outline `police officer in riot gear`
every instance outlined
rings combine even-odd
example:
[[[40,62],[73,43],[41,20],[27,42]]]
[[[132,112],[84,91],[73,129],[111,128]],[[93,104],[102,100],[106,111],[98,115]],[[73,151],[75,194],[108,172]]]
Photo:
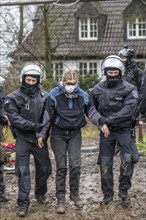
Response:
[[[116,142],[118,141],[120,150],[121,160],[120,172],[119,183],[119,196],[124,202],[129,200],[128,191],[131,186],[131,180],[133,172],[134,165],[135,155],[135,149],[132,148],[131,143],[131,133],[130,129],[134,119],[134,115],[138,100],[138,93],[136,87],[122,79],[122,75],[124,71],[124,65],[120,57],[115,55],[111,55],[104,59],[101,65],[101,68],[104,73],[106,77],[106,80],[95,85],[92,91],[92,97],[96,108],[102,116],[99,120],[99,124],[102,126],[105,122],[108,126],[110,131],[110,135],[108,137],[104,137],[102,133],[100,133],[100,139],[99,154],[98,163],[100,164],[101,180],[101,185],[102,191],[104,196],[101,204],[106,205],[113,200],[114,192],[113,169],[113,160],[115,149]]]
[[[142,86],[142,90],[141,101],[140,106],[141,120],[145,122],[146,122],[146,69],[145,71],[144,78]]]
[[[143,70],[139,68],[137,64],[134,60],[133,57],[134,59],[134,53],[133,49],[129,49],[127,45],[123,47],[123,49],[119,51],[118,55],[123,61],[125,65],[125,69],[123,77],[123,79],[132,84],[136,86],[138,91],[139,92],[140,92],[143,78]]]
[[[18,89],[7,96],[4,107],[7,115],[10,121],[14,131],[16,138],[16,174],[18,177],[18,185],[19,189],[17,202],[19,207],[17,212],[18,216],[22,217],[26,215],[30,202],[29,195],[31,187],[30,178],[30,172],[29,168],[30,158],[30,154],[33,154],[34,158],[35,166],[36,170],[35,181],[35,196],[38,202],[42,203],[46,203],[45,195],[47,191],[47,180],[51,172],[51,165],[49,157],[46,136],[43,136],[44,142],[44,147],[40,148],[37,143],[38,132],[44,134],[43,129],[48,130],[48,125],[43,123],[45,120],[45,104],[49,93],[40,90],[39,85],[43,77],[43,73],[41,69],[37,64],[31,63],[26,63],[23,67],[20,73],[20,79],[21,85]]]
[[[4,78],[0,76],[0,144],[2,141],[3,135],[2,128],[3,130],[3,126],[7,126],[8,124],[8,120],[5,114],[3,107],[4,102],[5,98],[5,95],[3,89]],[[7,202],[9,201],[4,192],[5,187],[3,177],[3,170],[2,172],[3,161],[0,161],[0,202]]]
[[[134,53],[133,49],[128,48],[128,47],[126,44],[123,49],[119,51],[118,55],[120,56],[123,61],[125,65],[125,70],[122,78],[128,82],[136,86],[139,94],[139,99],[137,109],[135,113],[136,120],[134,121],[132,126],[131,127],[131,134],[132,138],[131,141],[131,145],[135,146],[136,134],[135,127],[138,123],[139,111],[139,106],[141,94],[142,83],[143,79],[143,70],[139,68],[137,64],[133,58],[134,58]],[[118,152],[118,149],[115,150]]]

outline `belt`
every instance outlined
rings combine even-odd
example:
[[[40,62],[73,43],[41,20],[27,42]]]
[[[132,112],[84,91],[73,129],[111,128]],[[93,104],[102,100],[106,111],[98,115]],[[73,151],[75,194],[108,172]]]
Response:
[[[81,128],[71,129],[64,129],[59,127],[55,125],[53,125],[52,128],[52,130],[58,130],[59,132],[59,130],[63,132],[64,134],[68,135],[72,133],[73,132],[81,130],[79,129]]]
[[[131,127],[121,128],[117,128],[119,127],[115,128],[117,127],[113,128],[111,126],[110,130],[114,132],[120,132],[118,133],[122,132],[121,133],[128,131],[132,130],[131,129]]]

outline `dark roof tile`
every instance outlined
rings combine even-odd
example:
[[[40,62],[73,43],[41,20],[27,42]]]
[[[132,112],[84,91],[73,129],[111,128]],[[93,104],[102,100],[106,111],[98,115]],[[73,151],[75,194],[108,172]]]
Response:
[[[122,13],[132,0],[121,0],[123,1],[115,0],[112,1],[106,1],[92,2],[92,7],[94,7],[103,14],[107,15],[107,20],[103,37],[98,41],[77,41],[77,34],[76,19],[75,14],[77,11],[82,9],[83,4],[88,4],[86,3],[79,3],[71,7],[62,7],[54,6],[50,11],[49,19],[50,25],[50,33],[53,37],[51,40],[51,45],[52,49],[56,47],[55,54],[57,57],[61,56],[80,57],[96,56],[101,57],[105,56],[109,54],[117,54],[118,52],[124,44],[124,38],[123,17]],[[44,37],[43,22],[40,18],[40,20],[35,27],[28,37],[24,41],[24,46],[28,52],[29,50],[37,56],[43,57],[45,49],[44,46]],[[134,49],[136,55],[143,54],[145,57],[146,52],[141,52],[146,50],[146,40],[127,40],[128,45]],[[58,41],[60,42],[58,46]]]

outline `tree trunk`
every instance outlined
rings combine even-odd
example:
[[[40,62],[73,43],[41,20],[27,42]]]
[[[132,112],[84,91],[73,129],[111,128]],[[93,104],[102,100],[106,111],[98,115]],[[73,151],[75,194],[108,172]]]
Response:
[[[44,30],[45,46],[45,62],[46,78],[48,79],[53,77],[52,75],[51,64],[52,60],[51,53],[50,36],[49,31],[49,18],[48,14],[49,6],[48,4],[44,4],[42,8],[44,17]]]
[[[22,4],[20,7],[19,5],[20,19],[20,26],[18,36],[18,44],[21,45],[23,40],[24,32],[24,20],[23,7],[24,7]]]

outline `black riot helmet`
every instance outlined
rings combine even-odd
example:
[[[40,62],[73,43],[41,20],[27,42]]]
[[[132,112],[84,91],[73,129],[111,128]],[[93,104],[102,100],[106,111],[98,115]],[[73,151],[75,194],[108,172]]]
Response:
[[[119,51],[118,56],[122,58],[125,57],[128,59],[125,61],[125,67],[129,66],[132,62],[134,55],[134,50],[133,49],[129,49],[127,45],[125,45],[123,49]]]

